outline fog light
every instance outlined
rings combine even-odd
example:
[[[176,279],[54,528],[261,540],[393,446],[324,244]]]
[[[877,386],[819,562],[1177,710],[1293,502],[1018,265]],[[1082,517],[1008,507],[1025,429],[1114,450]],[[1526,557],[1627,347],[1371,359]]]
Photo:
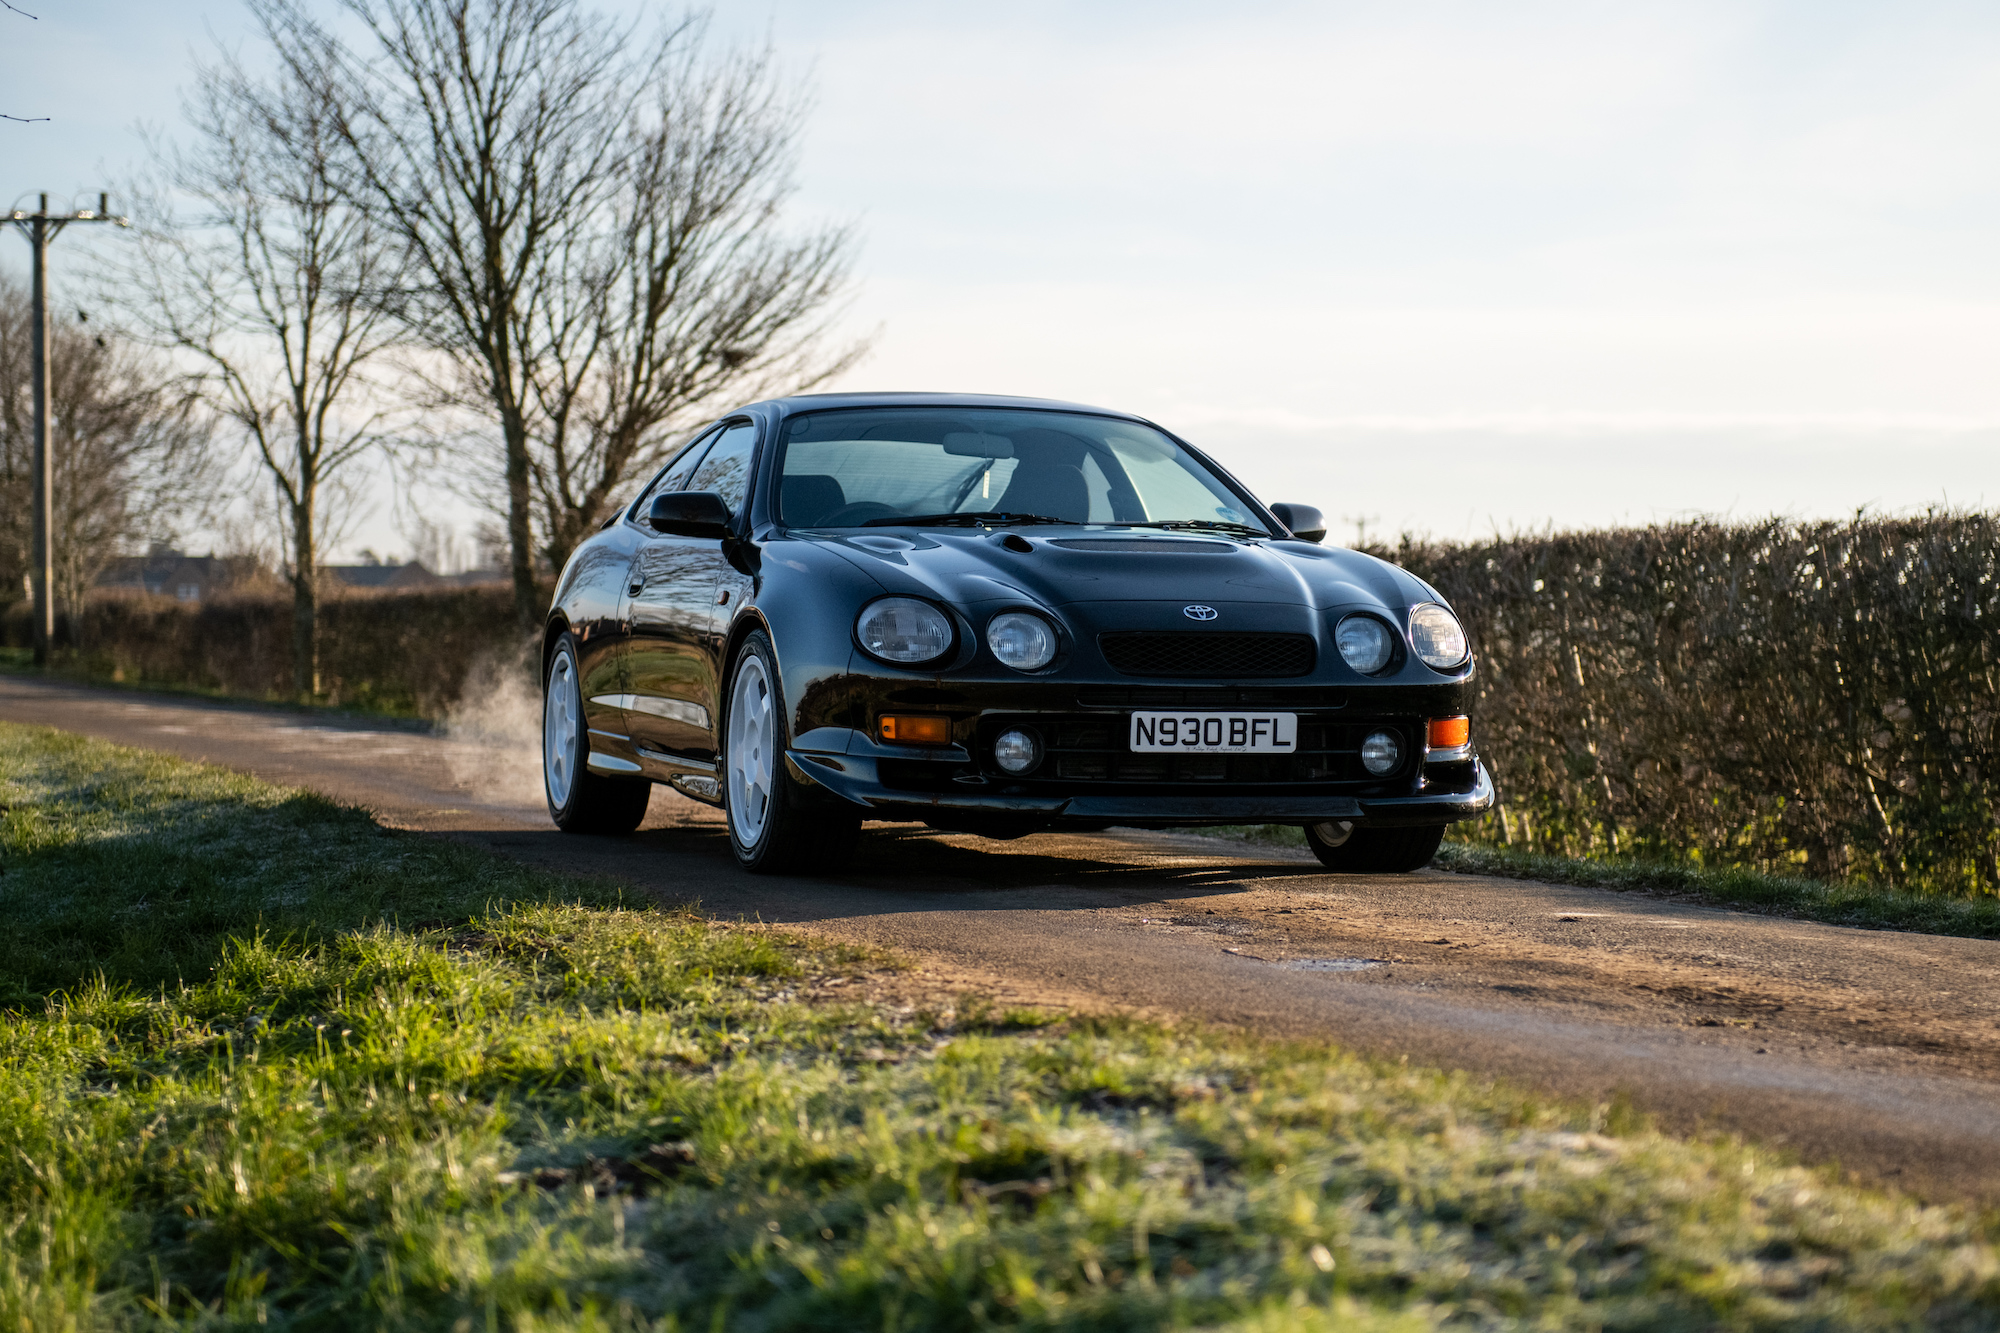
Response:
[[[994,745],[994,758],[998,766],[1008,774],[1018,776],[1032,771],[1041,762],[1043,751],[1039,738],[1032,732],[1020,729],[1013,729],[1000,734]]]
[[[1370,774],[1381,776],[1390,773],[1398,766],[1401,758],[1401,745],[1393,734],[1383,731],[1378,731],[1367,736],[1361,747],[1362,764]]]
[[[932,715],[883,715],[880,719],[880,736],[883,741],[899,744],[943,745],[950,743],[950,722],[947,717]]]
[[[1443,750],[1456,749],[1467,745],[1469,738],[1469,718],[1465,716],[1431,719],[1428,725],[1428,745],[1433,750]]]

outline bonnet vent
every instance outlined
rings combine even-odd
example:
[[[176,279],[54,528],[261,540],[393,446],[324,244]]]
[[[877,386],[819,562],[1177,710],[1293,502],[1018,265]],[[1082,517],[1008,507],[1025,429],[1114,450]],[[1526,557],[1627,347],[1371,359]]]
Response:
[[[1141,538],[1079,538],[1053,540],[1047,544],[1073,550],[1134,554],[1188,554],[1226,552],[1236,549],[1228,543],[1200,540]]]

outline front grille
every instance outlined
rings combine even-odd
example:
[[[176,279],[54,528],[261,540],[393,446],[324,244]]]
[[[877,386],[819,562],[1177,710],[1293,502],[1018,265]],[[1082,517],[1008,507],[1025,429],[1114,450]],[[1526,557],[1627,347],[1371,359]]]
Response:
[[[1132,538],[1082,538],[1053,540],[1048,544],[1065,549],[1111,553],[1142,554],[1181,554],[1226,553],[1237,549],[1226,543],[1203,540]]]
[[[1410,720],[1333,720],[1301,714],[1298,723],[1298,747],[1292,754],[1137,754],[1128,749],[1129,721],[1125,715],[1081,714],[987,719],[982,724],[981,754],[989,755],[993,738],[1010,726],[1024,725],[1033,728],[1045,743],[1045,760],[1028,780],[1140,784],[1223,784],[1362,783],[1377,785],[1408,778],[1419,760],[1412,749],[1418,726]],[[1390,730],[1404,746],[1404,761],[1389,775],[1368,774],[1360,762],[1361,743],[1369,733]]]
[[[1082,708],[1112,708],[1152,710],[1191,708],[1211,710],[1243,707],[1274,708],[1289,711],[1335,710],[1347,706],[1347,693],[1320,686],[1186,686],[1128,685],[1124,686],[1086,686],[1079,689],[1076,701]]]
[[[1192,678],[1279,678],[1305,676],[1313,671],[1316,653],[1314,641],[1306,635],[1268,633],[1120,632],[1099,635],[1099,644],[1109,665],[1123,675]]]

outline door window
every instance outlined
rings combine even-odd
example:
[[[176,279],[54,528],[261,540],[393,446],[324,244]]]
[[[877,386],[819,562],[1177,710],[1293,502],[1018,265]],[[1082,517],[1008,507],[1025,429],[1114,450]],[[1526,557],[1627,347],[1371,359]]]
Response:
[[[682,489],[691,474],[721,432],[711,432],[704,436],[698,437],[683,448],[667,467],[641,495],[629,512],[633,520],[638,521],[646,514],[653,498],[661,494]]]
[[[733,515],[740,510],[747,493],[757,432],[755,424],[739,423],[726,428],[695,469],[686,486],[689,491],[712,491],[718,493]]]

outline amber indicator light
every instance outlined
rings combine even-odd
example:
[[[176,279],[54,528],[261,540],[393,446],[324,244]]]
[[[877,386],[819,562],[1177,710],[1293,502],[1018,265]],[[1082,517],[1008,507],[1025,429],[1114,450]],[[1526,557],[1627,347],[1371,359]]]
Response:
[[[880,719],[880,738],[884,741],[902,744],[948,744],[950,740],[950,721],[948,717],[933,715],[897,715],[883,715]]]
[[[1469,739],[1469,719],[1466,715],[1448,718],[1432,719],[1428,725],[1428,743],[1430,749],[1453,749],[1466,745]]]

